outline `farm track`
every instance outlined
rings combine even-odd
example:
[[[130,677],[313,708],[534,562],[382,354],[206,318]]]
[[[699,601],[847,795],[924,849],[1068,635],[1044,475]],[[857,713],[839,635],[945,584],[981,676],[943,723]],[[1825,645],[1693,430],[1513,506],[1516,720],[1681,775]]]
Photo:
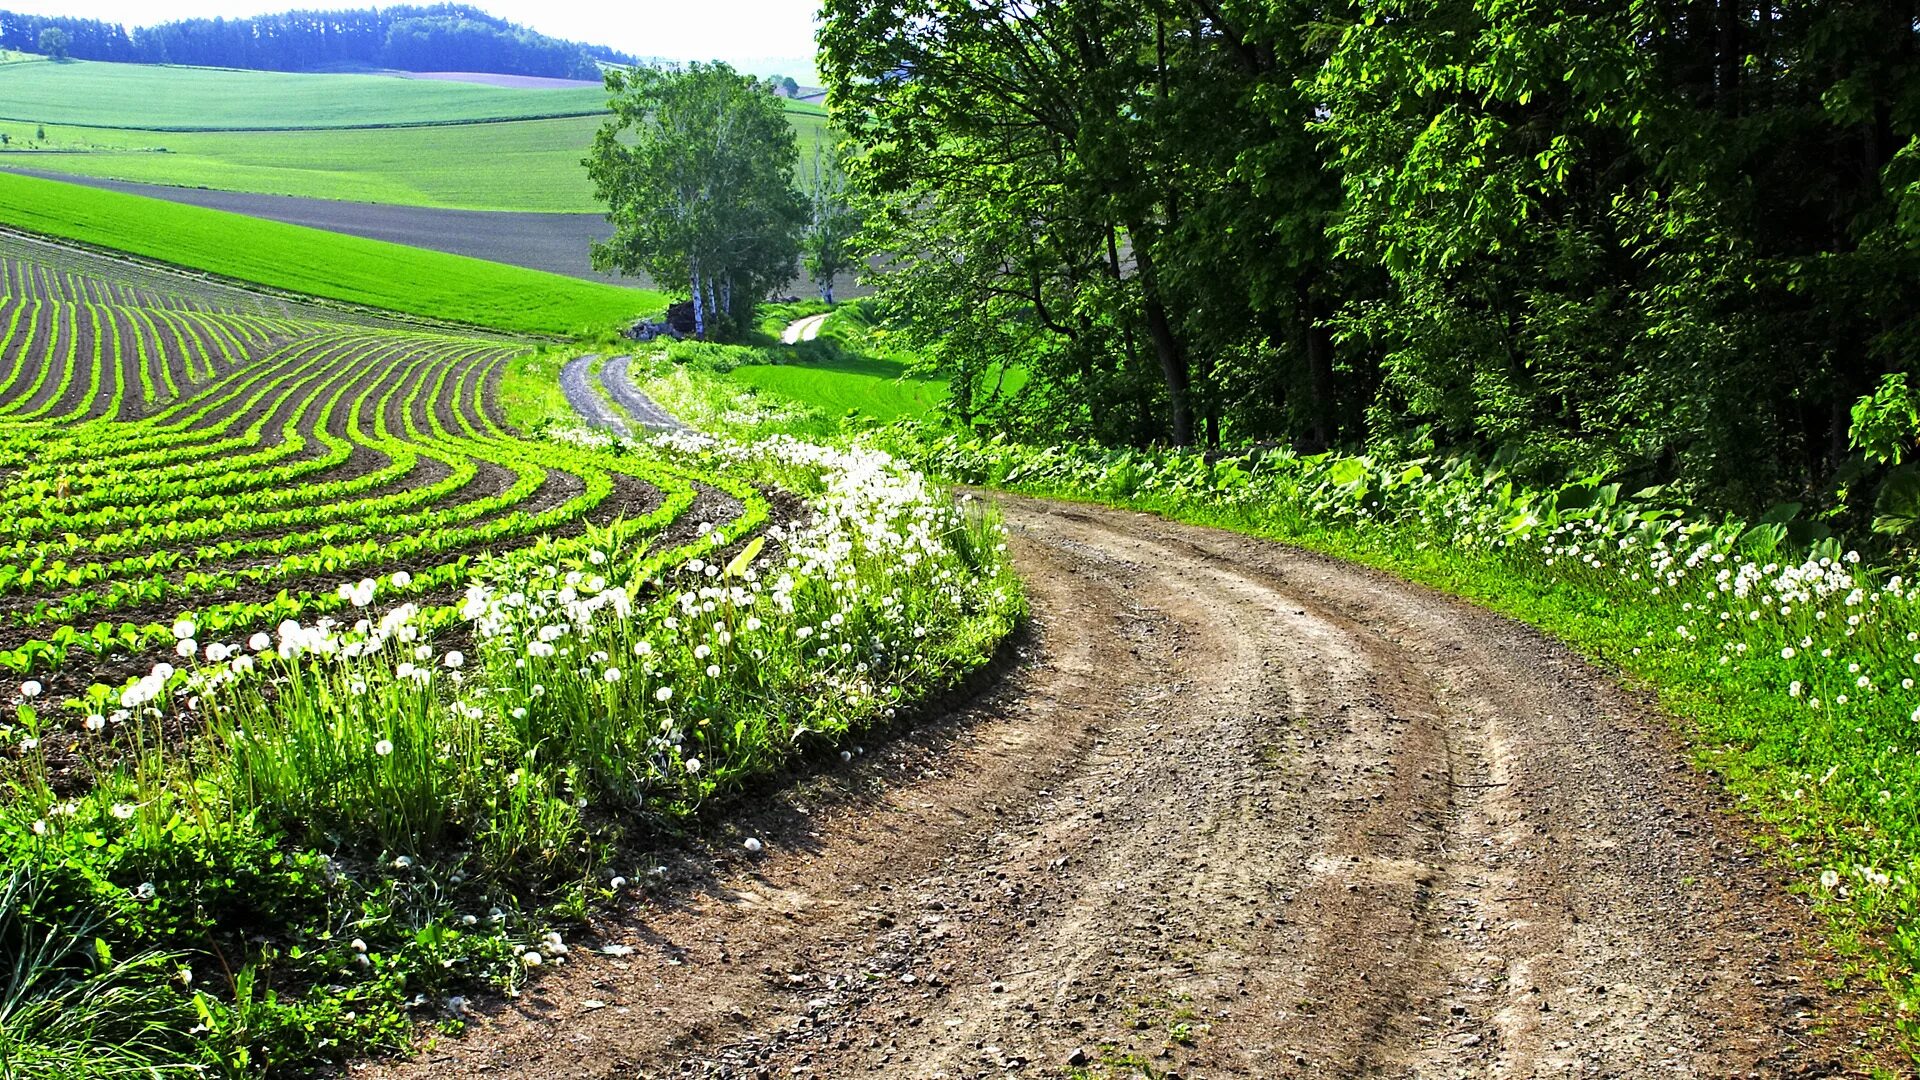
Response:
[[[952,715],[911,728],[856,762],[794,783],[669,858],[646,903],[596,928],[631,955],[601,956],[586,945],[468,1035],[375,1071],[385,1077],[998,1077],[1766,1077],[1839,1075],[1857,1003],[1823,989],[1815,928],[1663,718],[1556,644],[1517,624],[1372,571],[1267,542],[1126,513],[1010,497],[1001,500],[1034,608],[1034,632],[1016,669]],[[742,834],[763,838],[767,855],[741,854]]]

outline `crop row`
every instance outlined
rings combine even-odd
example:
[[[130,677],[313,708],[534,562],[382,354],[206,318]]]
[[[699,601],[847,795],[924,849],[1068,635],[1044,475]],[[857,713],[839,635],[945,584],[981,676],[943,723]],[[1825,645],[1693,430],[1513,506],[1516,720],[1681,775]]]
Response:
[[[187,617],[207,636],[237,635],[351,607],[363,580],[381,580],[383,600],[417,602],[428,625],[451,619],[452,605],[478,556],[532,544],[600,550],[637,573],[691,541],[691,534],[644,557],[645,542],[696,505],[747,528],[765,517],[765,502],[749,485],[719,484],[667,464],[523,438],[502,420],[490,395],[518,345],[288,306],[278,311],[191,279],[117,282],[100,265],[72,271],[56,257],[1,241],[0,356],[0,666],[22,673],[84,673],[111,658],[174,648],[171,626]]]

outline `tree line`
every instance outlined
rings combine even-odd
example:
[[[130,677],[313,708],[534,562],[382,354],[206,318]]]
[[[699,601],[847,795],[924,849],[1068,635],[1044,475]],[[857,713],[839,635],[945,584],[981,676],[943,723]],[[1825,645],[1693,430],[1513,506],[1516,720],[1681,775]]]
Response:
[[[77,59],[138,63],[163,63],[296,72],[338,66],[388,67],[403,70],[453,70],[599,80],[599,61],[631,65],[637,58],[602,46],[590,46],[549,37],[462,4],[443,4],[358,10],[295,11],[244,18],[187,19],[134,29],[106,21],[0,12],[0,48],[39,52],[43,33],[54,29],[65,36],[65,54]]]
[[[1029,433],[1139,444],[1288,443],[1301,448],[1468,449],[1544,478],[1597,469],[1742,507],[1864,482],[1851,438],[1854,406],[1920,361],[1920,13],[1914,0],[1599,0],[1521,4],[1482,0],[826,0],[820,61],[833,111],[861,151],[848,168],[866,203],[867,243],[893,263],[883,290],[897,317],[953,380],[962,416]],[[1012,358],[1033,376],[1018,398],[995,396],[993,377]]]

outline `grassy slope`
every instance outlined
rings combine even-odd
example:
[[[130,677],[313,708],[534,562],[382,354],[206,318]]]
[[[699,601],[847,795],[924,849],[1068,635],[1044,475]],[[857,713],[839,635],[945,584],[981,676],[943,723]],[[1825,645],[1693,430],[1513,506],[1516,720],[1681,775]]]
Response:
[[[594,112],[604,108],[605,96],[599,89],[531,90],[372,75],[303,74],[211,68],[81,62],[57,63],[43,61],[9,64],[0,69],[0,115],[20,121],[129,127],[187,129],[333,127],[348,125],[436,122]]]
[[[799,360],[772,365],[755,363],[734,369],[727,378],[813,406],[827,415],[837,417],[853,412],[885,422],[904,417],[925,417],[947,398],[948,385],[944,380],[906,375],[903,364],[885,359],[841,355],[812,360]]]
[[[7,136],[0,163],[60,173],[210,189],[461,209],[598,213],[582,163],[606,98],[601,90],[522,90],[367,75],[307,75],[200,68],[27,61],[0,69],[0,118],[0,134]],[[824,111],[806,102],[784,103],[801,142],[803,162],[824,131]],[[443,122],[463,117],[545,115],[555,112],[591,112],[597,115],[477,124]],[[408,123],[436,126],[340,128],[342,124]],[[58,92],[67,80],[79,87],[74,97]],[[203,129],[156,131],[153,127]]]
[[[510,332],[561,334],[609,326],[664,305],[660,294],[595,283],[500,264],[63,183],[0,173],[0,224],[106,247],[222,276],[331,299]]]

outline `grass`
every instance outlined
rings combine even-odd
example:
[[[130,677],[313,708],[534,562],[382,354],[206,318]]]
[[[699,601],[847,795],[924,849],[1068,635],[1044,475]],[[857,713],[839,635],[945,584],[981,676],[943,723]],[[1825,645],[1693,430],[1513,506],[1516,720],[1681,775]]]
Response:
[[[904,417],[923,417],[935,411],[947,396],[947,383],[940,379],[909,374],[903,364],[894,360],[834,353],[810,359],[797,354],[791,361],[777,364],[757,363],[736,368],[728,375],[733,381],[812,406],[830,416],[858,415],[886,423]]]
[[[8,137],[0,162],[45,171],[166,185],[400,205],[480,210],[602,213],[581,162],[602,119],[597,113],[563,118],[430,126],[295,130],[155,131],[0,119],[0,133]],[[825,129],[825,119],[814,107],[791,101],[787,114],[801,142],[803,168]],[[418,81],[387,79],[400,86],[429,85]],[[310,78],[350,79],[354,76],[329,75]],[[523,94],[549,94],[555,91],[510,91]]]
[[[431,123],[596,113],[605,108],[605,93],[597,88],[546,90],[503,88],[467,83],[355,74],[308,74],[164,65],[42,61],[9,64],[0,69],[0,115],[21,121],[160,130],[278,129]]]
[[[505,332],[559,335],[607,328],[665,305],[661,294],[580,280],[501,264],[37,178],[0,174],[0,224],[125,252],[224,277],[333,300]]]

